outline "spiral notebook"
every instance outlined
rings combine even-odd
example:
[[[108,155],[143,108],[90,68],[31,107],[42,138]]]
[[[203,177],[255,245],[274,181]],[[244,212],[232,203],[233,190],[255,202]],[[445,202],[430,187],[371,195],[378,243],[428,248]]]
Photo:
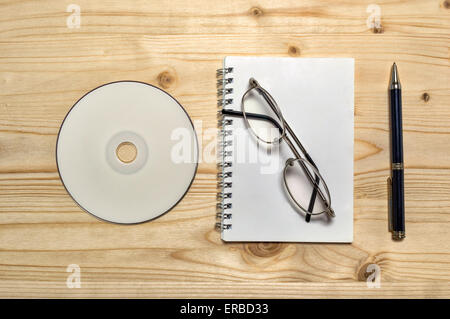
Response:
[[[266,149],[258,147],[258,143],[250,135],[242,118],[226,116],[220,121],[221,129],[221,173],[219,173],[221,189],[218,202],[221,236],[223,241],[268,242],[331,242],[348,243],[353,241],[353,160],[354,88],[354,60],[350,58],[300,58],[244,57],[231,56],[224,59],[223,69],[218,70],[218,85],[219,103],[225,109],[241,111],[241,98],[249,86],[249,78],[253,77],[274,97],[282,111],[284,117],[316,163],[330,190],[333,208],[336,214],[335,218],[314,218],[308,223],[287,198],[282,180],[284,164],[292,155],[287,145],[281,145],[279,153],[274,154],[268,153]],[[257,154],[258,160],[251,159],[251,154]]]

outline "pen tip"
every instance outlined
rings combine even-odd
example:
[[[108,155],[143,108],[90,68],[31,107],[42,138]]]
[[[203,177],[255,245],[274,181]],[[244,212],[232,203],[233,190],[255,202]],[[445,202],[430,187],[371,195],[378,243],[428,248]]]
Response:
[[[401,87],[399,79],[397,66],[395,62],[394,62],[392,66],[390,83],[390,87],[391,89],[395,87],[396,88],[401,88]]]

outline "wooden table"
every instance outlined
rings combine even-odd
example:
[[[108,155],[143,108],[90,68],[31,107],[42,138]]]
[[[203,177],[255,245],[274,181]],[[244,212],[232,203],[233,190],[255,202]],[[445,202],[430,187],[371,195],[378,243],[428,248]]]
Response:
[[[449,62],[450,0],[312,1],[202,1],[198,0],[144,1],[75,1],[81,9],[81,26],[76,28],[77,19],[67,9],[72,2],[55,0],[29,1],[0,0],[0,297],[379,297],[450,297],[450,115]],[[216,128],[216,102],[215,73],[225,55],[320,57],[355,57],[354,244],[223,243],[214,228],[215,218],[217,171],[215,163],[201,163],[193,185],[185,198],[173,211],[154,221],[136,226],[120,226],[97,220],[77,207],[65,190],[58,176],[55,161],[55,143],[59,127],[67,111],[83,94],[104,83],[127,79],[147,82],[161,87],[178,99],[194,120],[203,120],[203,128]],[[387,177],[389,173],[389,155],[387,89],[390,66],[394,60],[398,63],[403,88],[407,239],[402,243],[393,242],[387,230]],[[66,284],[69,264],[78,264],[81,270],[81,288],[69,289]],[[370,263],[380,266],[381,282],[379,288],[367,288],[366,279]],[[370,24],[379,11],[381,25]]]

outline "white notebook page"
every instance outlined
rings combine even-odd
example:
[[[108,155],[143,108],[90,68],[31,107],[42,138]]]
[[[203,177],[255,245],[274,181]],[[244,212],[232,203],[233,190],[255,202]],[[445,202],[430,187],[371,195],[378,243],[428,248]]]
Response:
[[[226,98],[232,98],[233,102],[224,108],[241,111],[241,97],[248,88],[248,79],[253,77],[274,97],[282,111],[283,115],[317,165],[330,190],[333,210],[337,213],[335,218],[329,219],[324,215],[312,218],[310,223],[306,223],[304,216],[293,207],[284,188],[282,175],[285,161],[293,155],[285,143],[281,146],[279,154],[268,155],[265,151],[257,148],[257,144],[246,129],[242,118],[228,117],[233,119],[233,124],[227,128],[241,133],[238,141],[234,140],[233,155],[227,159],[233,162],[231,180],[233,186],[226,191],[232,193],[232,198],[224,201],[232,203],[232,208],[226,211],[232,214],[232,218],[226,222],[232,224],[231,228],[222,231],[222,240],[228,241],[325,242],[353,242],[353,158],[354,88],[354,60],[350,58],[289,58],[255,57],[225,57],[223,67],[233,67],[233,72],[226,76],[233,78],[233,82],[226,86],[234,89]],[[238,144],[242,144],[242,132],[246,136],[248,148],[239,154]],[[244,158],[256,152],[259,160]],[[276,160],[267,157],[276,156]]]

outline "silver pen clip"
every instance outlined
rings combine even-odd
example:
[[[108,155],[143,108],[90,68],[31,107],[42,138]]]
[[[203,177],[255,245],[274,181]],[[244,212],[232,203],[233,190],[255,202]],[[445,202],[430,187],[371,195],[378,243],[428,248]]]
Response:
[[[393,219],[392,212],[392,181],[391,177],[389,177],[387,178],[388,196],[388,219],[389,231],[391,232],[393,231],[393,227],[392,220]]]

